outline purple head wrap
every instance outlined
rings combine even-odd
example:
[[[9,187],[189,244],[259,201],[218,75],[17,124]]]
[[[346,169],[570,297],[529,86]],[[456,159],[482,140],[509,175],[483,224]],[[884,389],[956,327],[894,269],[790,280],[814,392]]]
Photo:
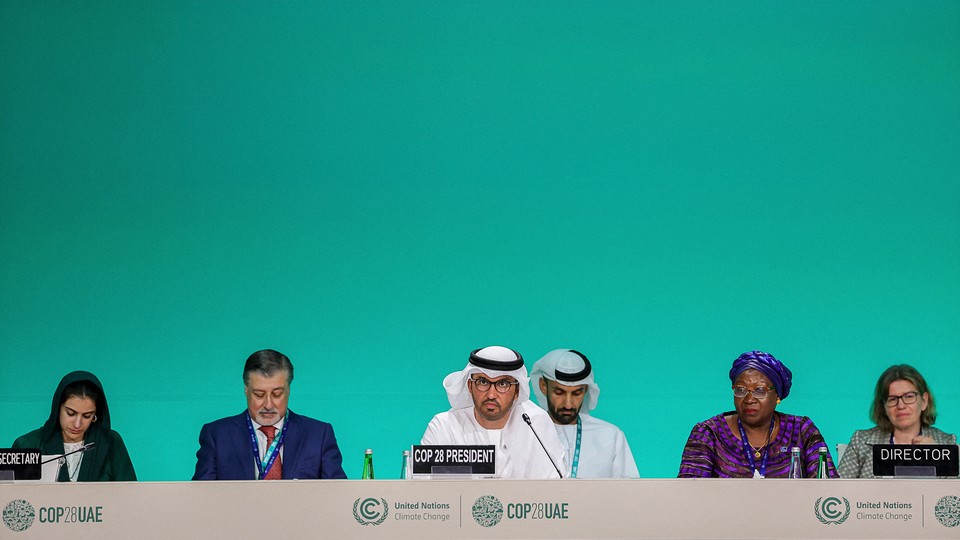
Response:
[[[789,394],[792,384],[792,372],[782,363],[770,354],[760,351],[750,351],[742,354],[735,360],[729,374],[731,382],[735,382],[737,376],[747,369],[755,369],[767,377],[775,388],[780,399],[785,399]]]

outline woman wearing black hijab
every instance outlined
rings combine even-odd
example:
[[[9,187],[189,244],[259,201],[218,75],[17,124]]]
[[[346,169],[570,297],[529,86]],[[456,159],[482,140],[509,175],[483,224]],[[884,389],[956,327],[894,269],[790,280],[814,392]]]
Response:
[[[80,481],[136,481],[136,473],[120,434],[111,429],[109,411],[101,383],[94,374],[84,371],[75,371],[63,377],[53,397],[50,415],[42,427],[18,438],[13,444],[13,448],[39,448],[42,454],[64,454],[78,449],[89,443],[95,443],[90,450],[67,456],[59,471],[57,482]]]

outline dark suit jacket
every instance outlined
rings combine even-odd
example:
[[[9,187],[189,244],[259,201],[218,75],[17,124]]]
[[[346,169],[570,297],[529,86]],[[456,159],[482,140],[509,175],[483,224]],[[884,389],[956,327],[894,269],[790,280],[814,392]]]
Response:
[[[342,467],[342,457],[335,438],[332,426],[328,423],[295,414],[291,410],[287,419],[288,424],[283,443],[282,479],[346,479]],[[204,425],[200,433],[196,469],[192,480],[255,480],[256,466],[252,451],[245,412],[238,415],[224,418]]]

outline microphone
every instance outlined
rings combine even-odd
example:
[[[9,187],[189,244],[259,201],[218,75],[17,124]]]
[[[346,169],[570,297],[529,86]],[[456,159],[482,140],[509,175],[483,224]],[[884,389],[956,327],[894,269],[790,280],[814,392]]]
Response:
[[[85,444],[77,450],[72,451],[68,453],[62,454],[57,455],[47,460],[42,462],[41,465],[57,460],[61,460],[70,455],[80,452],[85,452],[94,448],[96,442],[90,442]]]
[[[554,467],[560,478],[563,478],[563,476],[556,464],[543,444],[539,436],[536,432],[532,425],[531,420],[527,413],[523,413],[522,418],[527,425],[528,425],[538,441],[541,447],[544,451],[551,463]]]

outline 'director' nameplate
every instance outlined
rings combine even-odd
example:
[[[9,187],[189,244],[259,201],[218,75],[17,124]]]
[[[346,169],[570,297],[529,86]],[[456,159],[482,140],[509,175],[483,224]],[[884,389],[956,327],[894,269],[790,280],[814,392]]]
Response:
[[[39,480],[41,477],[41,453],[39,449],[0,449],[0,470],[13,471],[14,480]]]
[[[496,474],[495,445],[414,445],[412,456],[412,471],[414,475],[441,475],[445,474],[460,475],[475,475],[492,476]]]
[[[901,476],[905,470],[907,476],[957,476],[960,471],[960,458],[957,445],[920,444],[912,445],[875,444],[873,448],[873,471],[875,476]],[[922,471],[928,471],[933,474],[927,474]]]

